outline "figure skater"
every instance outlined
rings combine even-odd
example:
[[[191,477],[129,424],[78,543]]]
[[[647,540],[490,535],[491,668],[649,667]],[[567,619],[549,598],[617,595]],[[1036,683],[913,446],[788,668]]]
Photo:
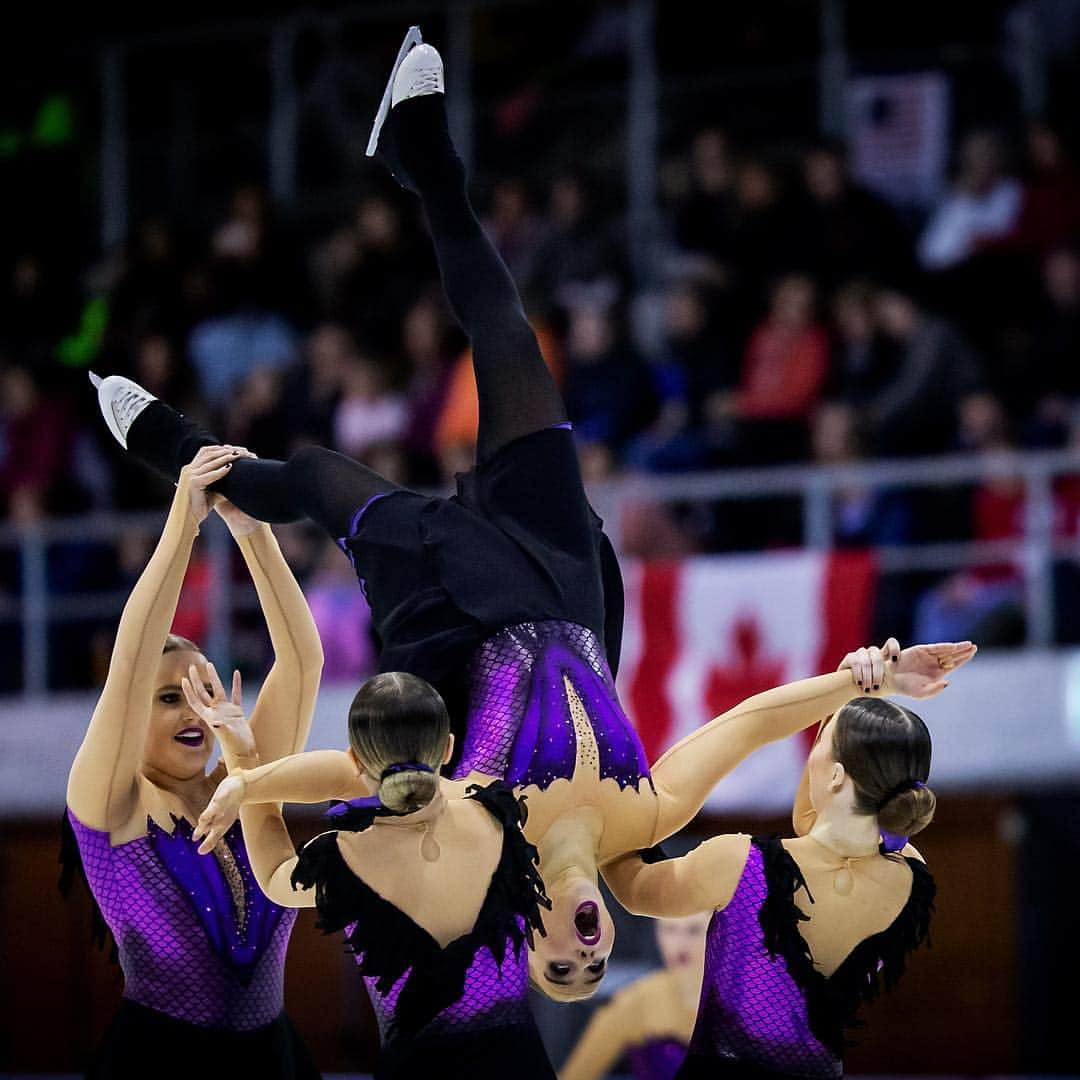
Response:
[[[319,1075],[283,1009],[284,960],[296,914],[267,900],[255,882],[239,828],[229,830],[206,859],[197,857],[191,829],[225,770],[205,771],[212,749],[211,732],[185,702],[180,681],[190,670],[200,683],[217,678],[198,645],[169,632],[194,541],[214,499],[207,487],[230,471],[247,451],[214,445],[200,450],[182,472],[163,534],[123,610],[105,685],[68,781],[65,848],[67,884],[81,862],[87,884],[114,939],[125,981],[122,1002],[88,1075],[95,1078],[216,1077],[314,1078]],[[255,764],[298,752],[307,739],[322,666],[321,643],[301,592],[269,530],[218,497],[215,507],[236,539],[257,591],[274,649],[274,661],[253,711],[252,724],[226,734],[237,760]]]
[[[633,1080],[672,1080],[684,1060],[694,1024],[702,982],[708,914],[696,914],[678,918],[662,918],[655,921],[655,932],[663,966],[615,994],[611,1001],[597,1010],[559,1074],[559,1080],[598,1080],[607,1075],[620,1059],[626,1059]]]
[[[336,828],[315,838],[296,854],[277,804],[246,806],[240,816],[255,876],[270,900],[286,907],[316,906],[324,932],[343,930],[366,982],[383,1039],[376,1078],[416,1077],[436,1063],[445,1078],[518,1077],[555,1080],[528,1005],[527,943],[542,926],[540,907],[547,902],[536,866],[538,855],[520,829],[520,803],[501,781],[463,793],[437,773],[453,751],[447,707],[431,685],[407,673],[384,673],[367,680],[356,695],[347,721],[352,754],[377,796],[363,805],[347,803],[335,816]],[[183,684],[191,709],[213,728],[245,727],[237,694],[230,700],[214,674],[207,689],[195,677]],[[230,768],[244,764],[228,755]]]
[[[856,1023],[859,1008],[902,977],[908,954],[927,940],[935,893],[934,880],[918,852],[905,839],[931,822],[937,800],[928,786],[932,739],[918,715],[889,700],[859,696],[824,723],[809,758],[796,814],[796,839],[726,835],[708,840],[684,857],[649,865],[633,854],[607,867],[604,876],[622,903],[632,911],[661,917],[714,909],[708,930],[705,975],[697,1021],[680,1077],[833,1078],[841,1076],[846,1029]],[[934,685],[890,674],[885,687],[915,697],[932,697]]]
[[[593,994],[604,975],[615,933],[598,885],[598,869],[605,861],[658,842],[690,821],[722,775],[763,741],[785,737],[835,711],[857,691],[849,674],[805,681],[744,704],[739,723],[724,717],[691,736],[649,768],[640,740],[618,702],[614,682],[623,618],[621,579],[613,551],[586,497],[564,407],[507,270],[476,219],[467,196],[464,169],[448,135],[441,58],[414,29],[406,35],[371,137],[399,181],[423,202],[448,299],[472,344],[480,408],[476,468],[458,479],[458,492],[450,499],[424,496],[399,487],[357,463],[323,448],[302,448],[286,462],[242,460],[215,487],[251,515],[274,523],[309,516],[338,540],[354,562],[381,644],[380,669],[408,671],[430,681],[446,700],[462,743],[450,776],[478,784],[502,778],[530,799],[526,835],[540,849],[541,869],[553,907],[529,960],[533,980],[547,995],[564,1001]],[[211,436],[128,380],[113,375],[98,388],[103,415],[117,439],[143,461],[172,477]],[[248,797],[278,799],[304,768],[322,770],[322,787],[308,775],[301,789],[328,799],[355,785],[356,765],[350,756],[308,758],[248,788]],[[219,799],[207,827],[211,830],[236,809]]]

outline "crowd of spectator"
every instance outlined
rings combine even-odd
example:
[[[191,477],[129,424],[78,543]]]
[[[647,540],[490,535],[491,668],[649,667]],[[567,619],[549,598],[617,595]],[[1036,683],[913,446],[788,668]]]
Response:
[[[840,143],[821,142],[790,160],[775,160],[706,126],[670,156],[663,170],[666,239],[656,258],[661,280],[643,292],[631,273],[626,220],[598,177],[567,171],[538,191],[525,176],[482,177],[477,193],[487,227],[519,283],[547,360],[563,389],[589,480],[642,471],[657,473],[816,461],[831,464],[961,451],[993,456],[1010,449],[1064,447],[1080,441],[1080,173],[1060,130],[1034,121],[1019,140],[997,130],[972,130],[957,142],[955,172],[943,197],[918,220],[858,184]],[[296,230],[256,184],[239,186],[213,228],[199,235],[160,218],[138,222],[126,246],[71,270],[72,258],[30,246],[11,252],[0,287],[0,495],[8,521],[25,523],[45,515],[159,505],[165,489],[125,462],[96,418],[84,371],[122,372],[204,421],[226,439],[278,458],[308,442],[331,446],[404,483],[438,487],[471,462],[477,403],[464,340],[446,309],[422,221],[411,199],[369,177],[350,219],[313,235]],[[882,545],[918,539],[1002,539],[1020,534],[1024,508],[1014,479],[1007,477],[944,504],[885,490],[846,491],[834,501],[832,529],[839,545]],[[655,508],[627,519],[623,546],[643,556],[798,542],[791,514]],[[1017,602],[1017,574],[986,568],[937,584],[912,608],[911,619],[932,638],[971,627],[954,613]],[[72,589],[100,580],[99,559],[85,558],[54,572]],[[305,557],[333,612],[339,577],[317,550]],[[1068,484],[1059,492],[1060,530],[1073,530],[1080,500]],[[119,559],[109,584],[122,585],[134,559]]]

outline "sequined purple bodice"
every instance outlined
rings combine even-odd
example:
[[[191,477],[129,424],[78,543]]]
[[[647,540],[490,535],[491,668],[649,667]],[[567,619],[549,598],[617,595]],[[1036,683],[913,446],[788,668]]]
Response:
[[[226,1030],[250,1030],[269,1024],[282,1012],[285,953],[297,912],[274,905],[262,893],[252,873],[238,824],[225,837],[232,856],[221,862],[214,856],[199,856],[189,823],[181,819],[169,834],[148,819],[148,834],[113,848],[108,834],[84,826],[69,809],[68,813],[91,891],[116,942],[125,980],[124,997],[170,1016],[200,1026]],[[239,910],[234,898],[242,894],[244,901]]]
[[[726,1059],[795,1076],[810,1078],[834,1078],[842,1075],[842,1062],[814,1037],[809,1025],[805,998],[781,957],[770,958],[758,916],[768,892],[762,852],[752,844],[740,882],[729,906],[713,915],[707,934],[705,972],[699,1010],[689,1050],[696,1056]]]
[[[563,678],[569,679],[585,708],[596,739],[600,779],[614,778],[622,788],[650,778],[644,747],[621,707],[601,643],[593,632],[576,624],[556,620],[511,625],[485,641],[470,660],[466,738],[454,778],[463,778],[474,772],[503,779],[515,787],[535,785],[546,789],[555,779],[572,777],[577,759],[577,742]]]
[[[633,1048],[626,1053],[627,1062],[634,1080],[673,1080],[687,1055],[687,1045],[675,1038],[651,1039]]]
[[[454,1035],[474,1034],[514,1027],[532,1027],[534,1022],[528,1005],[528,949],[517,950],[510,941],[501,968],[487,947],[478,950],[466,976],[464,996],[440,1012],[422,1031],[423,1039]],[[409,975],[407,970],[387,995],[380,995],[376,988],[377,977],[365,977],[366,986],[377,1018],[381,1040],[386,1041],[394,1016],[398,996]]]

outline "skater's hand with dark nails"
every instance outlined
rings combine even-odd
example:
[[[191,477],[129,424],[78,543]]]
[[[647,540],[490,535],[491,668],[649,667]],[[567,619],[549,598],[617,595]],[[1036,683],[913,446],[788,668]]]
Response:
[[[181,470],[178,487],[186,488],[189,493],[192,513],[197,523],[201,523],[211,511],[213,496],[208,493],[207,488],[230,472],[233,463],[240,455],[235,448],[219,446],[201,447],[190,463]]]
[[[242,774],[236,773],[228,776],[222,780],[206,808],[199,818],[193,834],[193,839],[200,842],[198,850],[199,854],[208,855],[221,840],[238,817],[246,787]]]
[[[916,699],[932,698],[948,686],[947,674],[970,660],[978,650],[970,641],[913,646],[902,650],[896,638],[891,638],[880,648],[872,646],[847,654],[837,670],[851,670],[856,684],[865,694],[896,693]]]
[[[223,496],[215,495],[213,503],[213,509],[226,523],[232,536],[238,540],[252,534],[261,527],[262,522],[246,514]],[[246,448],[227,445],[222,448],[233,451],[235,455],[234,460],[244,457],[254,459],[258,456]]]
[[[891,638],[880,648],[873,646],[864,647],[846,655],[837,670],[851,670],[854,681],[861,691],[868,694],[878,691],[885,685],[887,667],[900,652],[900,647],[895,638]]]
[[[227,695],[213,664],[208,662],[206,666],[210,684],[209,691],[201,678],[195,665],[189,666],[189,675],[181,679],[181,687],[190,707],[210,728],[221,743],[227,758],[238,763],[254,764],[257,752],[254,736],[243,708],[241,678],[239,671],[233,673],[231,693]]]

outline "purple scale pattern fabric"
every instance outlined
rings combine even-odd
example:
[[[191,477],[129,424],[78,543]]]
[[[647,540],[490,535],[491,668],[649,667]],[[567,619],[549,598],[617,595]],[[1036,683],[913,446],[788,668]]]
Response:
[[[554,620],[524,623],[506,628],[482,643],[469,664],[469,699],[465,742],[454,778],[463,778],[474,772],[503,779],[513,786],[535,785],[544,790],[556,779],[572,777],[578,755],[575,733],[563,679],[568,677],[586,709],[596,738],[601,779],[614,778],[621,786],[638,788],[642,779],[651,780],[643,745],[620,704],[601,641],[591,630],[573,623]]]
[[[696,1056],[725,1060],[811,1080],[841,1077],[843,1063],[811,1033],[804,994],[793,980],[782,957],[770,958],[758,916],[768,891],[762,854],[758,846],[752,844],[740,882],[728,907],[714,913],[707,932],[704,984],[689,1051]]]
[[[108,834],[87,827],[68,811],[91,891],[116,942],[125,981],[123,996],[141,1005],[194,1025],[228,1031],[248,1031],[268,1025],[282,1013],[285,953],[297,912],[274,905],[260,890],[250,866],[238,824],[225,837],[244,886],[245,913],[238,921],[231,891],[215,856],[198,856],[189,823],[180,818],[170,834],[148,819],[148,834],[113,848]]]
[[[464,996],[438,1014],[423,1029],[422,1037],[426,1040],[465,1034],[471,1035],[513,1027],[534,1028],[528,1001],[528,949],[516,950],[513,942],[509,941],[501,968],[488,948],[479,949],[466,975]],[[377,1020],[382,1042],[387,1041],[394,1016],[397,999],[412,969],[404,973],[386,995],[380,995],[376,988],[377,977],[364,977]],[[357,963],[362,962],[362,955],[357,955]]]
[[[627,1051],[626,1058],[633,1080],[673,1080],[687,1055],[687,1045],[678,1039],[668,1038],[650,1040]]]

